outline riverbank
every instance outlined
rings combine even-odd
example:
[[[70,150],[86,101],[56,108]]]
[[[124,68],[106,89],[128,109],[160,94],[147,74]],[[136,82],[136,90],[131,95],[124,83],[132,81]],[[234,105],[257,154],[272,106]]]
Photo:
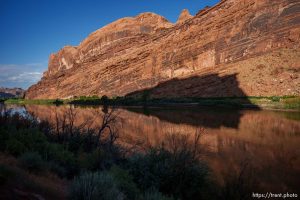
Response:
[[[116,126],[116,120],[118,116],[113,109],[103,114],[103,124],[93,128],[87,123],[83,126],[78,127],[73,124],[76,115],[71,108],[63,120],[58,118],[55,125],[47,121],[40,121],[32,115],[20,115],[9,110],[0,114],[0,187],[0,199],[38,199],[74,199],[86,199],[85,196],[91,196],[95,199],[110,200],[171,200],[180,199],[184,200],[193,199],[216,199],[220,196],[224,196],[222,189],[209,173],[210,169],[205,162],[200,159],[200,132],[194,132],[194,141],[183,137],[178,133],[173,133],[173,137],[156,146],[151,146],[142,152],[137,148],[128,149],[118,144],[119,135]],[[176,142],[176,148],[172,148],[172,142]]]
[[[139,99],[135,98],[121,97],[109,98],[105,96],[101,97],[94,96],[90,97],[81,97],[69,99],[12,99],[2,100],[7,104],[23,104],[52,105],[70,104],[77,105],[104,105],[127,106],[195,106],[218,107],[241,108],[261,109],[282,110],[291,110],[300,111],[300,97],[294,96],[283,96],[261,97],[223,97],[201,98],[194,98],[160,99],[151,99],[141,98]]]
[[[102,115],[113,116],[109,114],[112,107],[92,106],[19,105],[3,105],[2,111],[14,113],[20,112],[24,117],[27,113],[38,119],[37,124],[22,120],[7,131],[1,131],[8,122],[1,121],[0,133],[3,142],[0,146],[8,153],[18,154],[20,149],[21,153],[17,158],[17,166],[27,169],[26,160],[28,156],[26,149],[36,152],[33,156],[30,152],[29,156],[36,158],[41,157],[43,170],[32,171],[46,178],[47,173],[51,173],[51,177],[57,174],[64,177],[66,172],[74,172],[76,177],[80,176],[80,172],[76,173],[77,170],[84,171],[88,168],[92,170],[104,167],[119,160],[116,164],[124,170],[131,169],[128,173],[140,186],[139,171],[145,178],[149,177],[148,168],[161,170],[167,177],[162,177],[163,182],[168,181],[168,187],[174,187],[168,180],[174,176],[177,185],[179,177],[170,170],[177,169],[183,171],[180,166],[173,167],[161,168],[160,162],[164,167],[166,163],[155,152],[154,157],[145,157],[147,163],[138,161],[133,163],[136,168],[132,168],[131,159],[137,158],[130,155],[136,152],[142,152],[161,145],[172,150],[182,144],[184,149],[197,146],[202,160],[210,169],[210,178],[216,181],[215,185],[222,184],[224,179],[229,184],[226,188],[242,192],[250,198],[252,191],[269,191],[284,190],[292,192],[297,190],[297,179],[299,160],[295,159],[299,153],[297,149],[299,142],[299,112],[279,112],[255,110],[248,110],[192,107],[187,109],[183,107],[152,107],[148,108],[137,106],[114,109],[118,120],[109,126],[118,132],[120,137],[117,141],[116,145],[124,149],[125,157],[118,159],[100,147],[100,153],[84,150],[90,147],[89,141],[97,141],[89,137],[90,129],[101,130],[102,121],[112,121]],[[40,195],[46,199],[60,199],[52,196],[59,192],[42,193],[40,189],[23,187],[22,192]],[[36,128],[45,134],[48,143],[34,133],[33,138],[28,134],[34,130],[21,130],[27,128]],[[257,180],[254,186],[263,186],[260,190],[251,186],[247,190],[241,189],[237,190],[236,185],[249,187],[248,183]],[[18,179],[10,184],[11,178],[7,176],[5,188],[17,188]],[[66,191],[60,195],[67,195],[68,191],[72,186],[73,178],[66,178]],[[201,134],[200,144],[194,145],[195,132]],[[105,172],[116,178],[111,172],[115,167],[108,168]],[[20,121],[18,117],[13,117],[10,121],[14,123]],[[82,128],[84,123],[89,130],[86,133]],[[58,189],[60,184],[64,182],[56,178]],[[30,147],[31,141],[39,146]],[[35,179],[25,182],[35,184]],[[278,165],[278,163],[290,163],[290,165]],[[125,185],[117,182],[120,189]],[[182,152],[178,158],[179,159],[186,154]],[[52,128],[47,126],[46,122],[52,124]],[[283,149],[283,153],[278,153],[278,149]],[[190,181],[187,185],[194,189]],[[278,188],[282,185],[290,188]],[[155,165],[150,164],[152,158]],[[50,183],[46,179],[43,183]],[[222,199],[218,195],[215,199]],[[63,150],[58,146],[63,145]],[[80,128],[80,134],[76,131]],[[162,173],[156,174],[161,177]],[[202,199],[213,199],[208,197]],[[21,132],[16,134],[16,130]],[[37,165],[39,170],[41,165]],[[233,180],[233,176],[238,178]],[[235,199],[229,197],[225,199]]]

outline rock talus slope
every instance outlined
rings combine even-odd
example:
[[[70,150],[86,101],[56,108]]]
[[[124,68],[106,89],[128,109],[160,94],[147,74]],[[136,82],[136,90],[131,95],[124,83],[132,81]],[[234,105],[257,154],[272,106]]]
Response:
[[[300,95],[300,2],[296,0],[223,0],[215,6],[201,10],[195,16],[191,16],[187,10],[183,11],[175,24],[168,22],[164,17],[151,13],[144,13],[134,17],[122,18],[92,33],[76,47],[66,46],[57,53],[50,55],[48,69],[41,80],[36,84],[30,87],[26,93],[26,98],[32,99],[55,98],[69,98],[75,96],[103,95],[114,96],[134,95],[147,89],[151,89],[151,97],[197,97],[220,96],[243,96]]]

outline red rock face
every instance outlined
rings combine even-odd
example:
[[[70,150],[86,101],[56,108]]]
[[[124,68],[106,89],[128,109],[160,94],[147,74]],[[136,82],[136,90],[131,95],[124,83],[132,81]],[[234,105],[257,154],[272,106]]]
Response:
[[[176,23],[183,23],[189,19],[193,17],[189,12],[187,9],[184,9],[181,13]]]
[[[74,96],[102,95],[115,96],[131,95],[146,89],[151,89],[151,97],[192,97],[215,96],[239,96],[300,95],[300,4],[298,0],[225,0],[211,8],[206,8],[192,17],[185,11],[180,15],[179,21],[174,25],[161,16],[151,13],[145,13],[137,16],[120,19],[92,33],[77,47],[65,47],[57,53],[50,56],[48,69],[41,81],[29,88],[26,94],[26,98],[34,99],[43,98],[68,98]]]

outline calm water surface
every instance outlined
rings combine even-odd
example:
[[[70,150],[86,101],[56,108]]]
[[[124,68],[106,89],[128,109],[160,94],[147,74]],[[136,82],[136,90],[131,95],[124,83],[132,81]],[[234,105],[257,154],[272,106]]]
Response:
[[[253,181],[266,191],[275,192],[298,192],[299,196],[300,177],[300,112],[259,111],[255,110],[208,109],[195,107],[189,108],[118,108],[116,112],[118,115],[118,128],[120,135],[120,144],[127,146],[137,146],[144,150],[150,146],[161,145],[172,134],[184,135],[192,140],[196,132],[202,132],[201,142],[202,159],[206,161],[211,169],[214,179],[222,184],[234,179],[239,180],[239,177],[243,177],[247,181]],[[37,105],[15,106],[11,105],[6,108],[31,113],[40,119],[49,121],[53,123],[56,116],[62,117],[71,109],[67,106],[51,106]],[[81,124],[89,119],[94,126],[102,122],[103,107],[77,107],[73,108],[76,114],[76,124]]]

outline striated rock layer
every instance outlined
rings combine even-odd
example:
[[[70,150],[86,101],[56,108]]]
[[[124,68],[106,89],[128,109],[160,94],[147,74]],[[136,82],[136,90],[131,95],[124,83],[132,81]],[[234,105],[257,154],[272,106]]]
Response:
[[[195,16],[191,16],[188,11],[184,10],[175,24],[168,22],[165,18],[153,13],[144,13],[134,17],[129,17],[118,20],[92,33],[76,47],[66,46],[57,53],[50,55],[48,68],[41,81],[29,88],[25,97],[31,99],[56,98],[69,98],[75,96],[103,95],[112,96],[134,95],[149,88],[151,97],[196,97],[219,96],[243,96],[300,95],[300,2],[296,0],[224,0],[213,7],[199,11]]]

